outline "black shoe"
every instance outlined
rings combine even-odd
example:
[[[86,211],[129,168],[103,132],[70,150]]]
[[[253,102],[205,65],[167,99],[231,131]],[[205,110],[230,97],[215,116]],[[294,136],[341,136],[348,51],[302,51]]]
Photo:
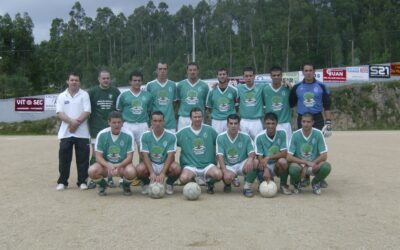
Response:
[[[123,187],[123,194],[127,196],[130,196],[132,193],[130,187],[130,183],[126,183],[126,185],[124,182]]]
[[[96,187],[96,183],[92,180],[90,180],[87,185],[88,189],[94,189]]]
[[[207,193],[210,194],[214,194],[214,184],[208,182],[207,185]]]
[[[227,185],[225,185],[223,191],[226,193],[231,193],[232,189],[231,185],[229,184]]]

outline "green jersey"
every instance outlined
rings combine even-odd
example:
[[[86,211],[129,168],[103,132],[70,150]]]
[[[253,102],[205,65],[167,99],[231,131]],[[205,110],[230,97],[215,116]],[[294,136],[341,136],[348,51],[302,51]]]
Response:
[[[265,85],[261,84],[254,84],[251,89],[245,84],[241,84],[237,86],[239,98],[239,111],[241,118],[246,119],[261,119],[263,115],[263,108],[262,91]]]
[[[165,129],[163,133],[158,139],[152,131],[148,131],[143,134],[140,140],[140,152],[144,152],[149,154],[149,157],[152,162],[158,164],[162,164],[166,161],[168,154],[172,152],[176,152],[176,136],[172,133],[166,130]]]
[[[288,153],[298,158],[303,160],[312,161],[319,157],[319,155],[328,151],[324,136],[320,130],[313,128],[312,127],[312,131],[308,137],[304,136],[302,129],[295,131],[292,136]]]
[[[219,134],[216,140],[217,155],[223,155],[225,165],[230,166],[234,165],[243,161],[247,159],[249,154],[254,153],[254,148],[253,143],[249,135],[240,131],[232,141],[227,132],[226,131],[220,134]]]
[[[176,83],[168,79],[166,83],[161,84],[157,79],[147,83],[146,87],[147,91],[151,94],[153,99],[152,108],[153,111],[160,111],[164,114],[165,124],[165,128],[170,129],[176,129],[176,122],[175,115],[173,107],[173,103],[176,99]]]
[[[178,114],[179,116],[188,117],[190,116],[190,111],[195,107],[200,108],[204,114],[206,99],[209,89],[208,84],[201,80],[198,80],[195,84],[191,84],[187,78],[178,83],[177,88],[177,98],[180,102]]]
[[[177,132],[177,145],[181,147],[180,161],[181,167],[189,166],[198,168],[203,169],[210,164],[216,164],[215,153],[215,145],[217,134],[215,130],[210,126],[203,124],[200,131],[194,131],[191,126],[186,127],[182,129]]]
[[[107,161],[113,163],[119,163],[126,159],[128,153],[133,152],[134,150],[133,135],[128,131],[122,129],[119,135],[115,138],[113,138],[110,127],[101,130],[96,138],[95,151],[103,154],[103,158]]]
[[[230,85],[223,91],[217,86],[216,88],[209,91],[207,98],[206,106],[212,109],[211,118],[215,120],[226,120],[228,115],[236,113],[235,108],[237,104],[237,99],[238,93],[236,88]]]
[[[145,91],[141,91],[137,94],[134,94],[130,89],[120,94],[117,100],[117,109],[122,112],[123,120],[127,122],[134,123],[139,123],[148,122],[149,118],[149,113],[151,110],[152,98],[151,94]]]
[[[266,130],[263,130],[263,132],[257,135],[255,141],[255,146],[256,144],[255,150],[257,155],[264,157],[271,156],[276,154],[282,151],[286,151],[287,149],[286,136],[286,132],[282,130],[277,130],[274,137],[270,138],[267,134]],[[271,164],[277,162],[275,161],[271,160],[267,163]]]
[[[96,86],[89,89],[88,92],[90,98],[91,108],[91,112],[90,116],[88,120],[90,135],[92,138],[96,138],[97,134],[103,129],[108,127],[108,116],[110,112],[116,110],[116,103],[117,99],[121,92],[116,88],[111,86],[106,89],[100,88],[100,86]]]
[[[289,96],[290,90],[285,86],[281,86],[280,88],[276,89],[273,88],[272,85],[267,84],[263,90],[263,99],[265,107],[265,112],[271,112],[275,113],[278,117],[278,123],[291,123],[291,109],[289,105]]]

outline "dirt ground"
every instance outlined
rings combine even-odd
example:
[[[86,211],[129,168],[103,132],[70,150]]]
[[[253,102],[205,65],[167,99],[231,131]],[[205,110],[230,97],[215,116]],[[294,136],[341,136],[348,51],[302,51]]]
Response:
[[[397,249],[400,242],[400,198],[399,163],[395,161],[400,154],[400,131],[335,132],[327,141],[329,149],[328,158],[334,168],[328,179],[329,187],[322,190],[321,196],[313,195],[310,187],[298,195],[285,196],[279,195],[271,199],[256,196],[250,199],[243,196],[240,188],[235,188],[232,194],[223,194],[221,183],[217,184],[216,195],[207,195],[204,187],[200,200],[194,201],[183,200],[182,187],[176,187],[174,195],[157,200],[140,195],[140,187],[134,187],[132,196],[124,197],[120,188],[109,189],[107,197],[99,197],[95,190],[80,191],[74,184],[76,180],[76,169],[73,163],[69,189],[59,192],[55,190],[58,173],[57,157],[58,143],[56,136],[0,136],[0,166],[1,170],[0,181],[1,192],[0,201],[0,249],[272,249]]]

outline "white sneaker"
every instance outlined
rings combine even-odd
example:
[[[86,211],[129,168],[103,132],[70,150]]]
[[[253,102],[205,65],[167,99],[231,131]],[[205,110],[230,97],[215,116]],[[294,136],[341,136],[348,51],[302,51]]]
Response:
[[[87,184],[85,183],[81,183],[80,186],[80,190],[87,190],[88,188]]]
[[[144,195],[147,195],[148,193],[149,185],[143,185],[142,187],[142,191],[140,192]]]
[[[58,191],[62,191],[66,189],[65,185],[61,183],[57,185],[56,190]]]
[[[173,189],[173,185],[168,185],[167,183],[166,188],[166,192],[168,195],[172,195],[174,193]]]
[[[239,177],[236,176],[233,180],[232,183],[234,187],[240,187],[240,182]]]

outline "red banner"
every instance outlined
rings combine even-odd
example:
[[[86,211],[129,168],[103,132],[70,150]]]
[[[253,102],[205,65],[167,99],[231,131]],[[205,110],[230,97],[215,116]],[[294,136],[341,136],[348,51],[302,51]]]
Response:
[[[346,69],[323,69],[323,81],[326,82],[346,82]]]
[[[44,110],[45,103],[44,98],[15,98],[15,111],[30,112],[43,112]]]
[[[394,76],[400,76],[400,63],[395,63],[391,64],[391,75]]]

